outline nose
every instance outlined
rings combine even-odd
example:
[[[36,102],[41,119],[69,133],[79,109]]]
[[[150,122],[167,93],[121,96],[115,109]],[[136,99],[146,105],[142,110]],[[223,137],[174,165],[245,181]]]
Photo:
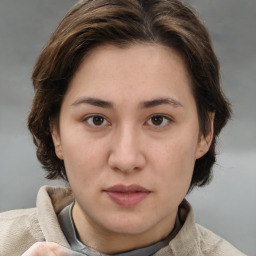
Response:
[[[142,170],[146,163],[146,159],[143,150],[143,146],[141,143],[141,139],[139,133],[128,127],[126,127],[116,132],[112,139],[111,146],[111,151],[109,155],[108,161],[109,165],[113,170],[122,172],[127,173],[134,171]]]

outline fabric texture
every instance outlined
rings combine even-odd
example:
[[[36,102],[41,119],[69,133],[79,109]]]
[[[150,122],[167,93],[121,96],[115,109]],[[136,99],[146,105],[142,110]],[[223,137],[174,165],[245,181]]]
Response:
[[[72,214],[72,210],[75,202],[73,202],[67,206],[62,210],[58,216],[58,219],[63,232],[73,251],[82,252],[86,255],[91,256],[99,256],[99,252],[95,250],[88,247],[80,241],[73,221]],[[151,256],[153,255],[162,248],[167,246],[172,238],[174,238],[180,229],[181,225],[179,218],[179,213],[177,216],[175,226],[171,233],[163,240],[159,241],[158,242],[146,247],[137,249],[131,251],[114,254],[114,256]],[[101,256],[109,256],[105,254],[101,254]]]
[[[45,241],[57,243],[65,247],[70,248],[68,243],[60,227],[57,216],[64,207],[71,203],[74,199],[70,190],[68,187],[56,187],[44,186],[39,191],[37,201],[37,207],[30,209],[16,210],[5,212],[0,214],[0,256],[20,256],[30,247],[36,242]],[[240,256],[246,255],[239,251],[229,243],[212,232],[205,228],[195,223],[193,211],[188,202],[185,199],[180,206],[180,216],[184,224],[176,236],[172,239],[168,245],[154,254],[154,256]]]

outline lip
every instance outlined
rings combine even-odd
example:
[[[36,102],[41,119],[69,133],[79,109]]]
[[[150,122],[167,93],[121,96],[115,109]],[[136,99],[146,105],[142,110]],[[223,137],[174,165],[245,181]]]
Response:
[[[127,185],[118,184],[104,190],[113,202],[122,207],[132,207],[138,204],[146,198],[146,197],[152,192],[147,189],[139,185],[135,184]]]

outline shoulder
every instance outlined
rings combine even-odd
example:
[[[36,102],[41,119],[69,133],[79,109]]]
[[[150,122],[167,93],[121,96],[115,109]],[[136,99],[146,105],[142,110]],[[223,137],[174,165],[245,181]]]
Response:
[[[32,209],[26,209],[14,210],[1,213],[0,214],[0,236],[3,234],[7,235],[12,234],[12,236],[19,232],[17,231],[21,231],[21,233],[29,232],[30,234],[34,234],[35,232],[39,232],[40,234],[40,227],[37,216],[37,212],[35,208],[30,208]]]
[[[196,224],[196,228],[198,232],[198,234],[200,245],[201,250],[203,254],[203,255],[216,256],[245,256],[245,255],[228,242],[208,229],[198,224]]]
[[[54,242],[67,247],[68,244],[59,224],[57,216],[62,209],[73,200],[73,196],[69,187],[55,187],[45,186],[39,189],[37,200],[37,208],[16,210],[0,213],[0,255],[5,256],[10,255],[15,256],[19,256],[35,243],[37,242],[44,241]]]
[[[0,255],[20,255],[26,250],[33,244],[38,241],[43,241],[44,237],[39,224],[37,216],[37,212],[35,208],[30,209],[14,210],[0,213]]]
[[[182,226],[181,228],[173,240],[170,241],[169,246],[174,256],[189,256],[191,255],[196,256],[246,256],[238,250],[228,242],[211,231],[204,227],[200,225],[195,223],[194,213],[192,208],[190,204],[185,200],[181,204],[179,208],[178,217]]]

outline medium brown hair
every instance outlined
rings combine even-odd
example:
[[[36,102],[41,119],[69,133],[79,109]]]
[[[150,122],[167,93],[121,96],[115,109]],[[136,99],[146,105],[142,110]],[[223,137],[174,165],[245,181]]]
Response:
[[[84,0],[78,2],[65,16],[53,34],[40,55],[34,69],[32,78],[35,91],[35,95],[28,119],[28,126],[32,134],[37,150],[37,157],[48,173],[47,178],[52,179],[60,177],[67,179],[63,161],[57,158],[51,136],[51,125],[54,119],[57,123],[62,101],[70,81],[78,68],[82,60],[91,49],[103,44],[112,44],[123,47],[136,43],[155,43],[170,47],[180,53],[185,62],[192,81],[192,89],[197,106],[201,134],[206,135],[209,131],[209,112],[215,112],[213,139],[209,151],[202,157],[196,160],[190,188],[204,185],[210,180],[212,167],[215,161],[216,154],[215,152],[216,138],[230,117],[230,109],[229,104],[222,92],[220,87],[219,64],[213,49],[207,30],[191,9],[178,0]]]

